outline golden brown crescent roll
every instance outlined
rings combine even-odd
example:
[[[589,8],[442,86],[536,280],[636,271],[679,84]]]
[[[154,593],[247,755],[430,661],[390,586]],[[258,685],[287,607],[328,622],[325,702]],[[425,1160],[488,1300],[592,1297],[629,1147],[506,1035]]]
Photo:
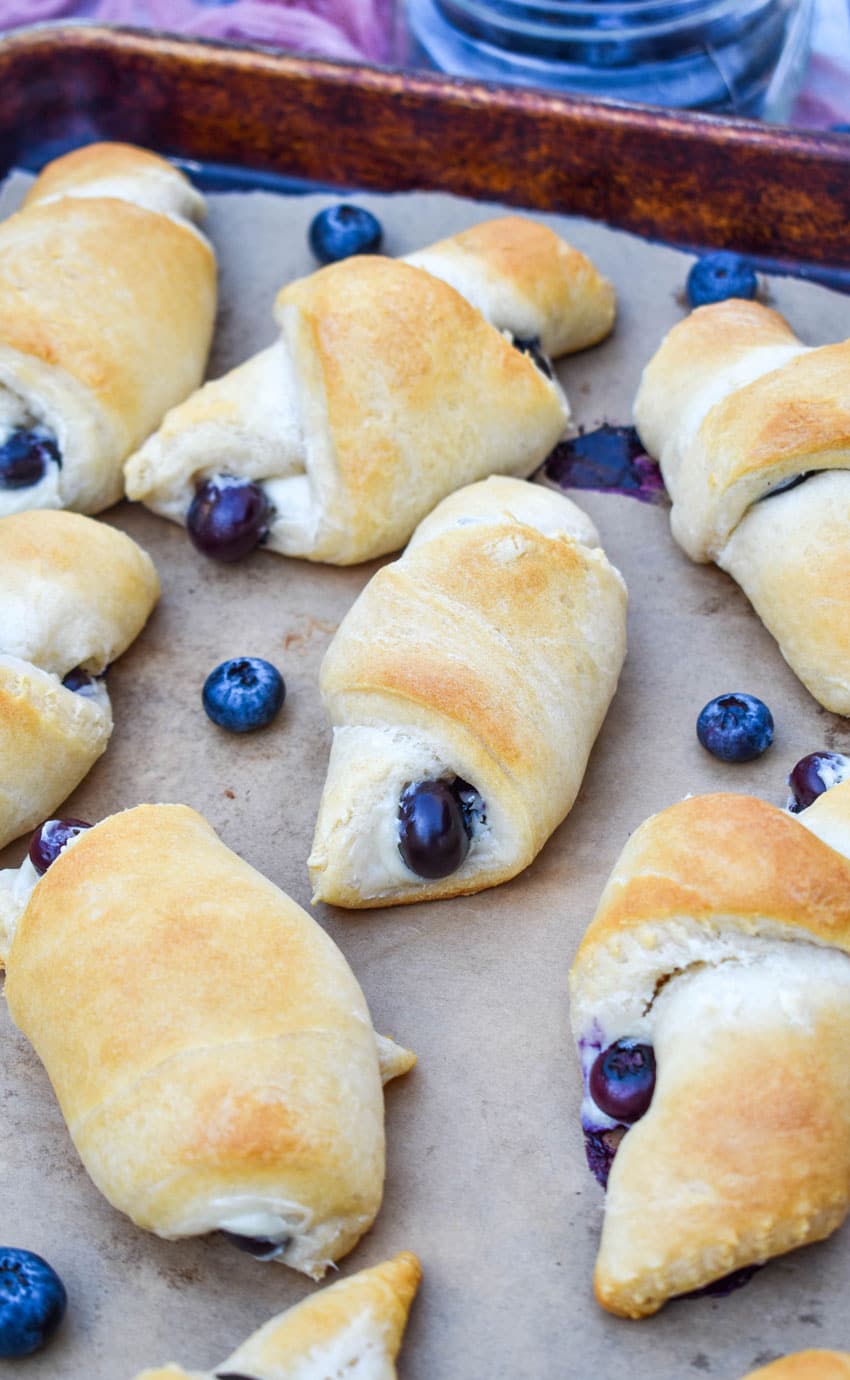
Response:
[[[787,1356],[749,1374],[744,1380],[850,1380],[850,1353],[819,1350],[811,1350]]]
[[[850,343],[805,348],[780,315],[754,302],[733,299],[697,309],[672,329],[645,370],[635,404],[635,421],[645,447],[659,461],[672,501],[672,533],[694,561],[713,561],[735,578],[778,643],[784,658],[818,701],[836,713],[850,712]]]
[[[35,510],[0,518],[0,803],[0,847],[47,818],[76,787],[106,747],[112,730],[112,713],[103,673],[129,646],[142,629],[158,597],[160,584],[150,557],[125,533],[81,515],[53,510]]]
[[[402,557],[375,574],[341,624],[322,663],[321,691],[335,734],[309,865],[316,899],[352,907],[384,905],[475,892],[509,879],[529,864],[575,801],[592,746],[613,696],[625,653],[626,592],[623,580],[601,550],[594,526],[582,511],[559,493],[517,479],[494,477],[449,496],[420,524]]]
[[[451,491],[493,473],[530,474],[563,436],[569,409],[544,352],[582,348],[606,335],[614,319],[614,290],[584,256],[566,246],[550,229],[512,217],[480,226],[401,261],[366,255],[331,265],[282,289],[274,306],[280,340],[176,408],[126,467],[127,494],[189,529],[207,552],[231,560],[260,541],[282,554],[340,565],[363,561],[400,548],[420,519]],[[247,544],[231,554],[221,528],[238,538],[245,527]]]
[[[169,1239],[224,1230],[262,1258],[274,1257],[316,1278],[353,1247],[378,1214],[384,1178],[383,1080],[409,1069],[414,1056],[375,1035],[364,997],[341,952],[308,915],[281,891],[225,847],[202,816],[181,805],[147,805],[108,818],[69,842],[32,890],[16,925],[7,958],[6,998],[12,1018],[33,1044],[46,1067],[77,1150],[98,1189],[136,1224]]]
[[[596,1298],[611,1312],[635,1318],[656,1312],[668,1298],[698,1289],[799,1246],[826,1237],[843,1222],[850,1204],[850,933],[850,781],[832,788],[795,816],[753,797],[721,794],[687,798],[647,820],[630,838],[612,873],[571,970],[571,1018],[585,1077],[583,1120],[590,1166],[603,1183],[609,1168],[604,1224],[595,1275]]]
[[[0,516],[30,508],[67,508],[95,514],[123,496],[123,461],[161,421],[166,412],[201,383],[215,314],[215,262],[212,249],[194,223],[203,215],[204,201],[175,167],[145,150],[119,144],[94,144],[68,154],[49,164],[30,189],[21,210],[0,225]]]
[[[271,1320],[211,1372],[187,1372],[175,1365],[142,1372],[136,1380],[235,1380],[323,1380],[350,1375],[358,1380],[396,1380],[395,1360],[400,1349],[408,1314],[422,1276],[418,1259],[406,1251],[391,1260],[341,1280]]]

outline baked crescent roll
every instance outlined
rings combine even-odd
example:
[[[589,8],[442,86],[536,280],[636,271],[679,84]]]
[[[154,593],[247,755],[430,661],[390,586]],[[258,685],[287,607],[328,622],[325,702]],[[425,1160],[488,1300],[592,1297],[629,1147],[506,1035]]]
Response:
[[[850,1380],[850,1353],[819,1350],[811,1350],[787,1356],[749,1374],[744,1380]]]
[[[235,559],[261,542],[284,555],[343,565],[363,561],[400,548],[421,518],[452,490],[493,473],[530,474],[563,436],[569,409],[544,352],[577,349],[603,338],[614,320],[614,290],[589,261],[542,225],[512,217],[480,226],[401,261],[367,255],[335,263],[282,289],[274,306],[281,337],[270,347],[200,391],[176,409],[126,466],[127,493],[173,521],[186,523],[199,548],[221,559]]]
[[[179,171],[164,160],[144,150],[121,144],[94,144],[67,154],[49,165],[31,187],[21,210],[0,225],[0,516],[29,508],[66,508],[96,514],[123,496],[122,462],[160,422],[167,411],[201,383],[215,314],[215,262],[212,249],[194,223],[203,215],[204,201]]]
[[[75,1146],[98,1189],[139,1226],[170,1239],[222,1230],[262,1258],[275,1257],[315,1278],[351,1249],[372,1223],[380,1206],[384,1175],[383,1080],[411,1068],[415,1056],[376,1036],[361,989],[335,944],[298,905],[224,846],[203,817],[181,805],[147,805],[108,818],[67,844],[26,898],[25,878],[36,879],[28,859],[23,883],[0,873],[7,895],[24,904],[7,954],[6,1000],[13,1020],[29,1038],[47,1069]]]
[[[136,1380],[238,1380],[311,1380],[323,1380],[350,1374],[361,1380],[396,1380],[395,1366],[410,1308],[420,1282],[421,1270],[417,1256],[406,1252],[382,1264],[364,1270],[326,1288],[267,1323],[211,1372],[187,1372],[175,1365],[142,1372]]]
[[[796,816],[751,797],[720,794],[688,798],[650,818],[633,834],[615,866],[570,973],[571,1018],[585,1077],[583,1119],[589,1162],[601,1181],[610,1169],[595,1283],[597,1298],[608,1311],[635,1318],[656,1312],[668,1298],[698,1289],[799,1246],[825,1238],[842,1223],[850,1206],[850,920],[850,786],[850,781],[829,790]]]
[[[572,502],[551,490],[506,477],[494,477],[447,497],[419,526],[401,558],[375,574],[343,621],[329,647],[321,669],[321,692],[335,732],[309,866],[316,899],[352,907],[384,905],[475,892],[511,878],[528,865],[570,809],[579,790],[590,751],[613,696],[625,653],[626,592],[623,580],[601,550],[593,523]]]
[[[793,670],[819,702],[835,713],[850,714],[850,402],[850,341],[814,349],[803,346],[780,315],[754,302],[733,299],[697,309],[672,329],[645,370],[635,404],[635,421],[645,447],[658,460],[673,503],[671,521],[674,536],[694,561],[714,561],[740,584]]]
[[[51,510],[35,510],[0,518],[0,745],[0,847],[45,820],[77,786],[106,747],[112,730],[112,713],[103,673],[130,645],[142,629],[158,597],[160,584],[150,557],[125,533],[81,515]]]

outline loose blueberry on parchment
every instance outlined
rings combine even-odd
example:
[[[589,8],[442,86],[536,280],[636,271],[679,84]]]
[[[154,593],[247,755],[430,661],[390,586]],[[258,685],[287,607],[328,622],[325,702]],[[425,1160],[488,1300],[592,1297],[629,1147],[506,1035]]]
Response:
[[[364,208],[347,204],[340,204],[326,208],[315,216],[310,225],[308,235],[310,248],[322,265],[339,261],[354,255],[376,253],[380,250],[382,239],[382,227],[377,218]]]
[[[762,701],[751,695],[743,693],[732,693],[719,696],[705,705],[698,717],[696,729],[699,740],[703,747],[720,760],[739,763],[752,760],[763,754],[773,741],[774,721],[769,709]]]
[[[278,670],[266,660],[254,657],[242,657],[223,662],[210,673],[204,684],[202,696],[203,706],[209,718],[217,725],[232,732],[243,733],[268,725],[278,713],[285,699],[285,684]]]
[[[26,1250],[10,1247],[0,1248],[0,1358],[27,1356],[44,1346],[56,1330],[66,1310],[67,1300],[66,1290],[58,1275],[42,1257]]]
[[[732,298],[752,299],[756,295],[758,284],[756,273],[748,262],[736,254],[724,251],[703,256],[692,266],[687,277],[686,290],[689,303],[694,307],[720,302]]]

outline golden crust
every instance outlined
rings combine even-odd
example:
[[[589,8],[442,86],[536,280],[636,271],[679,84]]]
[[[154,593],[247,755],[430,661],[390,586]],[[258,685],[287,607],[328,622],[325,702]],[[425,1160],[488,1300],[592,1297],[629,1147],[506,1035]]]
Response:
[[[270,1321],[214,1369],[216,1374],[264,1374],[282,1376],[297,1373],[305,1380],[318,1380],[351,1367],[360,1373],[359,1360],[369,1367],[368,1356],[383,1378],[396,1373],[393,1364],[398,1353],[409,1311],[422,1275],[418,1259],[406,1251],[395,1258],[338,1281]],[[188,1375],[176,1365],[142,1373],[136,1380],[213,1380],[210,1373]]]
[[[169,182],[178,197],[187,193],[195,195],[190,183],[173,164],[144,148],[119,142],[100,142],[73,150],[49,163],[30,186],[22,204],[27,207],[66,195],[77,194],[93,184],[125,178],[144,180],[151,177]]]
[[[138,1224],[167,1237],[205,1233],[264,1202],[283,1212],[292,1234],[285,1261],[318,1277],[329,1262],[345,1254],[373,1221],[380,1204],[384,1169],[383,1101],[376,1043],[366,1004],[351,971],[332,942],[293,901],[225,848],[203,818],[184,806],[141,806],[103,821],[68,848],[39,882],[19,923],[8,959],[6,994],[10,1012],[44,1061],[82,1161],[105,1196]]]
[[[827,1236],[841,1224],[850,1206],[850,1073],[843,1053],[850,1035],[850,859],[837,849],[850,844],[850,782],[835,786],[798,819],[750,796],[712,795],[686,799],[650,818],[631,837],[615,866],[570,974],[571,1016],[586,1074],[597,1051],[626,1036],[654,1045],[658,1076],[649,1109],[625,1134],[611,1169],[595,1284],[598,1299],[609,1311],[632,1318],[652,1314],[670,1297],[699,1288],[735,1270]],[[587,1092],[583,1114],[585,1126],[595,1129],[602,1115]]]
[[[56,676],[50,675],[22,660],[0,653],[0,847],[35,827],[52,814],[82,780],[108,745],[112,724],[108,701],[105,706],[65,689]]]
[[[658,1075],[650,1108],[622,1140],[609,1176],[602,1236],[594,1277],[597,1299],[610,1311],[629,1318],[650,1315],[672,1296],[698,1288],[733,1271],[828,1236],[842,1223],[850,1206],[850,1075],[844,1053],[850,1034],[850,963],[831,954],[803,950],[797,955],[703,969],[673,980],[656,1001],[653,1038]]]
[[[777,480],[804,471],[847,466],[850,443],[850,407],[846,385],[850,363],[850,340],[808,351],[724,397],[709,411],[700,428],[697,442],[716,502],[730,492],[744,479],[760,478],[763,493]],[[749,486],[739,502],[740,512],[727,518],[730,531],[752,500]]]
[[[29,661],[61,677],[79,665],[98,674],[124,652],[141,631],[159,595],[159,580],[153,563],[145,551],[123,532],[75,513],[54,510],[34,510],[0,518],[0,567],[3,583],[3,598],[0,608],[0,651]]]
[[[776,638],[782,655],[812,695],[832,713],[850,715],[850,472],[842,468],[813,475],[805,484],[752,506],[717,557],[717,564],[735,578],[770,633]]]
[[[0,226],[0,337],[7,348],[68,375],[84,390],[108,422],[120,447],[119,461],[157,425],[167,410],[199,384],[210,338],[215,304],[215,266],[211,248],[193,231],[169,218],[120,200],[65,198],[19,212]]]
[[[748,1375],[744,1380],[847,1380],[850,1375],[850,1353],[821,1350],[809,1350],[784,1357]]]
[[[284,289],[277,298],[277,314],[295,366],[306,431],[309,472],[319,492],[327,536],[312,556],[347,564],[399,548],[415,525],[448,491],[491,473],[527,474],[541,461],[564,432],[564,416],[557,392],[543,374],[448,285],[404,263],[373,256],[332,265]]]
[[[614,286],[600,274],[588,257],[566,243],[550,228],[526,217],[506,216],[477,224],[409,257],[410,261],[445,279],[471,299],[488,320],[499,329],[510,329],[516,336],[537,337],[545,353],[555,358],[596,344],[611,331],[615,314]]]
[[[336,734],[309,864],[317,898],[344,905],[372,905],[464,894],[508,879],[528,864],[569,810],[578,791],[590,749],[612,698],[625,650],[625,589],[605,557],[564,532],[547,536],[522,517],[526,484],[503,479],[475,485],[447,500],[454,523],[443,529],[438,508],[425,522],[402,558],[375,575],[342,623],[326,655],[321,672],[322,694]],[[395,835],[399,795],[414,780],[441,775],[461,777],[475,785],[487,805],[488,831],[455,874],[436,880],[417,879],[399,861]],[[550,493],[551,526],[572,524],[573,505]],[[490,485],[505,494],[503,511],[490,511]],[[387,871],[371,882],[372,854]],[[368,750],[357,737],[362,730],[376,735]],[[361,750],[345,748],[352,731]]]
[[[32,506],[67,507],[80,512],[99,512],[123,495],[122,461],[159,423],[167,411],[199,385],[211,338],[215,309],[215,260],[210,246],[193,223],[203,212],[203,201],[180,172],[158,157],[127,145],[90,145],[51,163],[33,184],[22,210],[0,225],[0,381],[5,406],[26,425],[43,424],[57,436],[62,462],[52,489],[33,488]]]
[[[846,546],[841,515],[834,523],[827,498],[842,491],[823,483],[827,471],[847,471],[850,452],[850,408],[845,389],[850,365],[850,341],[813,349],[804,347],[781,317],[757,304],[733,301],[697,309],[670,332],[644,372],[635,405],[636,424],[647,450],[658,457],[672,501],[672,534],[694,561],[714,560],[737,579],[778,643],[785,659],[819,702],[836,713],[850,713],[850,671],[841,647],[850,618],[850,598],[845,594]],[[776,495],[771,490],[802,475],[817,474],[805,484]]]
[[[613,290],[587,260],[536,223],[512,217],[475,228],[400,261],[369,255],[333,264],[282,289],[275,307],[282,338],[221,379],[212,381],[166,418],[161,428],[126,464],[127,492],[171,520],[184,523],[197,485],[204,478],[227,473],[264,485],[274,511],[265,547],[286,555],[344,565],[398,550],[422,518],[448,493],[492,474],[528,475],[563,437],[570,410],[560,386],[503,335],[540,338],[550,352],[582,347],[606,332],[613,318]]]
[[[594,949],[616,950],[622,937],[630,931],[662,928],[666,922],[688,917],[703,925],[765,935],[791,934],[850,951],[850,861],[804,828],[796,818],[757,798],[744,795],[712,794],[686,798],[645,821],[628,841],[611,874],[593,920],[584,935],[575,960],[576,971],[593,962]]]

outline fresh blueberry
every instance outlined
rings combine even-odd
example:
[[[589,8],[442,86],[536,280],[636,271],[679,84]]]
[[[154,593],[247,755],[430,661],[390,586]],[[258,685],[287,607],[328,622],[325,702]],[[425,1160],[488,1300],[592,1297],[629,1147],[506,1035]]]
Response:
[[[527,356],[550,381],[553,377],[553,371],[551,363],[547,356],[543,353],[539,338],[535,337],[526,338],[514,337],[512,343],[519,352]]]
[[[268,661],[254,657],[242,657],[223,662],[210,673],[204,684],[202,697],[204,708],[209,718],[220,727],[239,734],[269,725],[279,711],[285,699],[285,684],[278,670]]]
[[[42,479],[50,462],[60,464],[60,452],[55,438],[44,428],[18,429],[12,432],[0,447],[0,490],[18,489],[33,486]]]
[[[752,299],[756,294],[758,283],[755,271],[747,261],[734,253],[722,251],[703,256],[691,267],[687,279],[686,289],[689,302],[692,308],[732,298]]]
[[[744,693],[720,695],[705,705],[698,717],[696,729],[699,741],[706,750],[723,761],[740,763],[752,760],[763,754],[773,741],[774,723],[771,713],[765,704],[755,697]]]
[[[59,855],[68,841],[93,826],[87,822],[72,818],[47,820],[32,835],[29,847],[29,857],[39,875],[43,875]]]
[[[11,1358],[30,1354],[43,1347],[56,1330],[65,1312],[67,1301],[66,1291],[58,1275],[46,1261],[38,1255],[22,1249],[7,1247],[0,1249],[0,1358]]]
[[[443,779],[421,781],[407,787],[399,800],[399,851],[407,867],[419,876],[429,879],[437,879],[450,875],[462,864],[468,852],[476,818],[483,819],[483,808],[477,791],[457,777],[453,782]],[[475,806],[472,796],[480,803]]]
[[[81,667],[76,667],[67,673],[63,679],[62,683],[65,688],[84,697],[95,697],[97,693],[98,678]]]
[[[377,253],[380,249],[382,238],[382,226],[376,217],[362,207],[346,204],[339,204],[325,208],[315,216],[309,227],[309,245],[316,258],[323,264],[339,261],[355,255]]]
[[[279,1256],[285,1251],[290,1238],[286,1237],[281,1240],[247,1237],[222,1229],[221,1234],[234,1246],[243,1253],[249,1254],[259,1260],[268,1260]]]
[[[787,807],[793,812],[798,813],[811,805],[816,798],[831,787],[850,777],[850,759],[841,754],[829,751],[810,753],[798,761],[789,775],[788,782],[792,794]]]
[[[644,1115],[651,1102],[655,1085],[655,1058],[652,1046],[625,1037],[617,1041],[599,1054],[591,1067],[588,1088],[590,1095],[597,1107],[608,1116],[620,1123],[629,1125]]]
[[[228,476],[221,476],[204,481],[197,490],[187,514],[187,528],[194,546],[204,554],[223,562],[237,561],[255,549],[268,534],[268,526],[272,511],[267,496],[261,487],[253,482]]]

